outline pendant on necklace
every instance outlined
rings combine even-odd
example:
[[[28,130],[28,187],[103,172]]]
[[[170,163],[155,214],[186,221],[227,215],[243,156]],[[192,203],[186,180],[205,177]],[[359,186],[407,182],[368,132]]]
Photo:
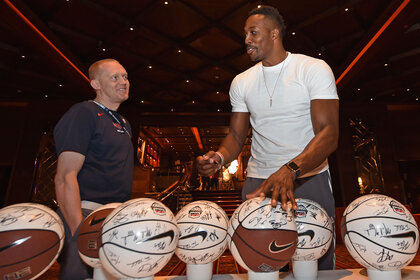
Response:
[[[270,107],[272,107],[272,98],[270,96]]]

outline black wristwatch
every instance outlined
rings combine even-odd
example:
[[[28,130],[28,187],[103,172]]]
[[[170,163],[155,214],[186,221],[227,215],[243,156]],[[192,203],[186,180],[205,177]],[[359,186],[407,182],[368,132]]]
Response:
[[[301,171],[299,166],[294,162],[293,161],[290,161],[284,165],[290,169],[288,170],[290,170],[295,173],[296,177],[297,178],[298,178],[300,174],[300,170]]]

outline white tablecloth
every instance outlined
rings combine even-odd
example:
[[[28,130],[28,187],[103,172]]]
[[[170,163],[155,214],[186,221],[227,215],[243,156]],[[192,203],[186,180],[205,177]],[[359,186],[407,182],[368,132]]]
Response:
[[[368,279],[367,273],[366,269],[345,269],[347,270],[340,269],[342,270],[320,271],[318,273],[318,280],[334,280],[338,279],[349,280],[357,280]],[[420,280],[420,266],[408,266],[402,270],[402,280]],[[220,275],[213,275],[212,280],[248,280],[247,274],[222,274]],[[155,276],[154,279],[157,280],[185,280],[188,278],[185,276]],[[290,280],[296,279],[293,277],[293,273],[289,272],[279,273],[279,279]]]

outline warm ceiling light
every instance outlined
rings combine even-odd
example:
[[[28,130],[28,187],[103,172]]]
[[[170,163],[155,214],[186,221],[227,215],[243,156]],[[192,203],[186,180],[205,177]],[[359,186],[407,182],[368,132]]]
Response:
[[[59,84],[59,87],[63,87],[63,85],[61,84]]]
[[[177,52],[180,53],[183,51],[180,49],[178,49]]]
[[[194,104],[195,102],[193,99],[192,103]]]
[[[141,100],[140,103],[144,103],[144,100]]]
[[[343,9],[347,12],[348,10],[349,12],[349,8],[348,8]]]
[[[130,27],[129,30],[132,31],[135,29],[132,27]]]
[[[257,7],[258,9],[262,7],[262,5],[257,5]]]
[[[26,55],[21,55],[21,59],[22,57],[24,60],[25,56]]]
[[[102,51],[105,52],[106,50],[106,48],[102,48]]]
[[[356,90],[360,91],[362,89],[359,88]]]
[[[216,90],[216,94],[219,94],[221,92],[217,91]]]
[[[217,109],[218,112],[222,111],[220,110],[222,109]]]
[[[170,3],[167,1],[165,1],[164,4],[167,5]]]
[[[375,98],[371,97],[370,100],[373,101],[374,99]]]
[[[406,91],[409,92],[410,90],[410,88],[407,88]]]
[[[46,98],[48,98],[48,95],[46,94],[43,96]]]
[[[318,56],[321,56],[323,54],[320,52],[319,51]]]
[[[294,36],[295,34],[296,36],[296,32],[295,32],[290,33]]]
[[[187,79],[186,82],[187,83],[189,83],[191,81]]]
[[[176,110],[173,108],[170,109],[171,113],[172,112]]]
[[[388,65],[389,64],[385,63],[384,66],[387,67]]]
[[[152,65],[149,65],[148,68],[151,69],[152,69]]]
[[[420,100],[418,99],[420,98],[416,98],[416,101]]]

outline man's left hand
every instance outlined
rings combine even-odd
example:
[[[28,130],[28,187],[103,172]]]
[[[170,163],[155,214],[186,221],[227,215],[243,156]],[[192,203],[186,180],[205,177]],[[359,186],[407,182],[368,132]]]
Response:
[[[297,206],[294,195],[294,182],[296,175],[292,172],[285,166],[282,166],[279,170],[274,173],[261,184],[255,191],[251,193],[246,195],[247,199],[258,197],[265,198],[268,193],[272,192],[271,203],[271,207],[276,207],[279,196],[283,210],[291,210],[288,208],[288,202],[290,202],[293,210],[297,210]]]

